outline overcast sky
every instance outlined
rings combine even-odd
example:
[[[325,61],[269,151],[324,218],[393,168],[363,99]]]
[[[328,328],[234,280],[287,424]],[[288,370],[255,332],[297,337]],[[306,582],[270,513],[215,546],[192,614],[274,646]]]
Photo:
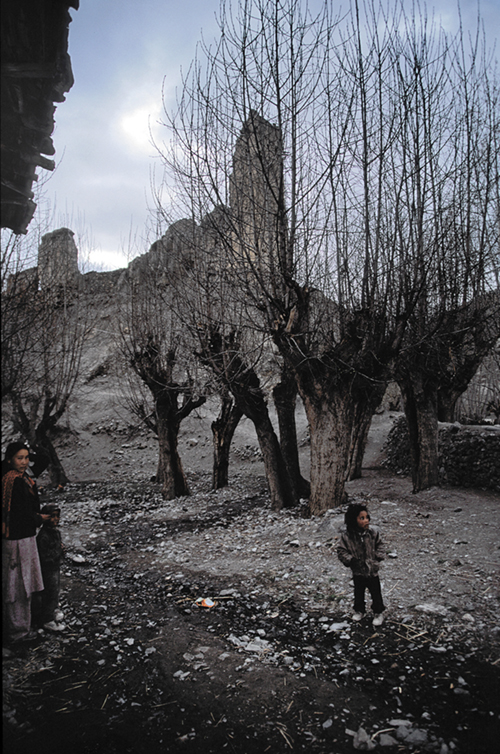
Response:
[[[156,125],[162,114],[162,86],[167,103],[173,103],[181,78],[181,69],[187,71],[202,32],[208,42],[217,32],[215,16],[220,0],[80,0],[79,11],[70,9],[69,49],[76,83],[56,110],[53,139],[56,150],[57,169],[44,187],[44,195],[55,213],[49,230],[65,225],[80,235],[85,229],[90,237],[90,257],[86,269],[115,269],[127,265],[130,257],[146,251],[154,239],[146,236],[146,228],[151,225],[149,209],[152,205],[150,186],[152,169],[161,167],[150,142],[149,123],[161,133]],[[481,0],[481,9],[490,43],[500,34],[500,0]],[[439,16],[445,29],[456,29],[456,0],[428,0],[427,7]],[[474,28],[477,11],[477,0],[460,0],[465,28]],[[137,240],[130,244],[131,234]]]

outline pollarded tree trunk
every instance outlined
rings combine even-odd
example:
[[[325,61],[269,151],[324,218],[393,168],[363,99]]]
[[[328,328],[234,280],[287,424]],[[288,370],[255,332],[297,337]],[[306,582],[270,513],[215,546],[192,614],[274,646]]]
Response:
[[[317,400],[317,393],[321,391],[318,383],[316,394],[302,395],[310,426],[311,446],[311,485],[310,508],[312,515],[319,515],[331,508],[337,507],[345,503],[346,495],[345,490],[353,416],[353,404],[342,395],[329,395],[327,400]]]
[[[266,401],[261,389],[257,375],[250,368],[246,373],[245,381],[237,383],[234,379],[229,387],[237,404],[245,416],[251,420],[255,428],[262,456],[271,499],[271,506],[273,510],[292,507],[298,502],[295,496],[281,450],[279,442],[270,419]]]
[[[229,459],[231,444],[234,433],[243,414],[243,412],[233,401],[229,396],[224,396],[222,400],[221,410],[217,419],[213,421],[211,426],[213,437],[214,458],[213,462],[212,483],[212,490],[218,490],[228,485],[229,465]]]
[[[439,312],[426,328],[427,332],[434,333],[422,339],[421,332],[422,328],[418,329],[412,348],[405,348],[405,356],[398,365],[397,380],[402,393],[409,431],[412,460],[412,476],[414,493],[439,484],[438,431],[438,419],[452,421],[456,400],[464,392],[484,357],[497,342],[500,323],[500,295],[497,290],[474,298],[466,305]]]
[[[46,452],[50,459],[48,469],[50,479],[51,483],[57,487],[62,488],[71,481],[66,474],[61,461],[53,444],[49,437],[45,434],[41,433],[37,433],[36,438],[36,442],[42,450]]]
[[[281,382],[273,388],[273,397],[278,419],[281,451],[288,471],[294,497],[297,499],[302,498],[309,498],[310,492],[310,483],[301,475],[298,448],[295,413],[298,390],[294,375],[284,367],[281,376]]]
[[[437,389],[430,381],[425,381],[419,371],[405,373],[404,379],[398,380],[402,395],[409,431],[412,471],[413,493],[435,486],[439,483],[438,446]]]
[[[361,478],[362,474],[362,466],[370,428],[374,412],[380,404],[385,392],[387,385],[386,381],[381,383],[374,383],[373,388],[368,397],[366,402],[358,402],[355,406],[355,413],[349,453],[347,480],[351,480]]]
[[[347,478],[349,480],[359,479],[362,475],[362,466],[367,443],[369,430],[372,422],[373,412],[370,406],[364,406],[362,412],[362,414],[354,424],[349,451]]]
[[[162,486],[162,495],[167,500],[189,495],[190,491],[178,451],[178,436],[180,425],[178,418],[176,401],[171,400],[166,391],[163,391],[155,396],[155,406],[157,417],[157,427],[159,447],[159,459],[157,480]]]
[[[345,326],[346,333],[333,348],[320,357],[304,355],[312,351],[302,334],[310,330],[309,316],[311,311],[308,290],[297,289],[299,296],[288,317],[282,318],[275,330],[275,342],[285,361],[295,373],[298,387],[308,417],[311,445],[311,483],[310,510],[313,515],[319,515],[330,509],[344,504],[346,499],[345,485],[356,457],[361,459],[372,414],[382,395],[382,386],[386,379],[397,344],[396,337],[382,339],[376,328],[378,320],[369,312],[363,310],[352,316],[349,327]]]
[[[162,484],[162,493],[166,500],[191,494],[178,452],[178,436],[181,423],[193,410],[204,403],[207,398],[195,395],[190,381],[180,384],[174,380],[173,373],[176,362],[176,348],[167,349],[162,352],[161,338],[150,332],[145,342],[131,348],[130,364],[148,388],[153,396],[156,419],[156,428],[159,445],[159,457],[157,481]]]
[[[271,499],[271,506],[273,510],[292,507],[297,503],[277,437],[268,414],[267,407],[264,402],[263,410],[257,413],[254,410],[252,420],[254,424],[263,458]]]
[[[14,393],[12,396],[13,416],[14,428],[29,442],[30,446],[39,446],[48,458],[48,471],[51,483],[57,487],[64,487],[70,480],[66,474],[60,459],[49,435],[54,428],[60,416],[43,416],[41,420],[36,423],[36,419],[30,419],[26,413],[21,399]],[[37,417],[37,410],[32,408],[31,415]]]
[[[46,406],[44,414],[35,431],[35,443],[41,447],[49,456],[49,462],[48,469],[51,483],[58,487],[64,487],[70,481],[65,472],[61,461],[51,439],[51,435],[60,417],[58,413],[53,414],[48,411],[48,406]],[[60,408],[60,413],[63,414],[65,404]]]
[[[245,383],[236,384],[234,379],[229,388],[235,400],[236,404],[247,418],[251,420],[255,428],[262,456],[271,498],[271,507],[275,510],[292,507],[298,502],[294,493],[283,457],[278,439],[269,416],[268,408],[257,377],[252,370],[247,370]]]
[[[198,355],[204,365],[211,369],[231,393],[238,408],[254,425],[262,454],[271,500],[271,505],[274,510],[293,506],[297,501],[293,491],[277,437],[271,422],[265,398],[258,376],[253,368],[246,363],[241,352],[237,332],[234,331],[224,336],[215,325],[206,331],[200,331],[200,343],[201,349]]]

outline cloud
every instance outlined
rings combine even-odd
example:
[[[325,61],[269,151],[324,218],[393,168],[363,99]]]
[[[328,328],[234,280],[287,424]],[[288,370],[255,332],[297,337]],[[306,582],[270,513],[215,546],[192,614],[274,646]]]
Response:
[[[160,129],[158,125],[161,109],[160,92],[157,97],[145,103],[144,98],[138,97],[135,106],[117,112],[117,120],[121,135],[125,140],[125,146],[133,158],[153,156],[156,152],[152,140],[158,141]]]
[[[127,267],[130,260],[125,252],[119,252],[108,249],[109,250],[94,250],[89,253],[85,268],[92,270],[115,270]],[[89,270],[83,269],[84,273]]]

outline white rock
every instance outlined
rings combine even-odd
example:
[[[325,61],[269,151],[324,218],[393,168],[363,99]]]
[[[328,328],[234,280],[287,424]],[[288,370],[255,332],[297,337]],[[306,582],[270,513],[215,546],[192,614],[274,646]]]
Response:
[[[421,612],[429,614],[433,614],[446,615],[448,611],[445,606],[429,602],[423,603],[415,606],[415,609]]]
[[[184,680],[190,675],[190,671],[186,671],[178,670],[173,675],[173,677],[183,681]]]
[[[328,627],[328,633],[333,632],[340,631],[342,630],[350,627],[350,623],[343,621],[345,622],[333,623]]]
[[[70,554],[66,557],[74,563],[79,564],[85,563],[86,559],[81,555],[77,554]]]
[[[271,645],[266,641],[255,636],[255,639],[244,646],[244,650],[251,652],[256,652],[260,653],[269,649]]]

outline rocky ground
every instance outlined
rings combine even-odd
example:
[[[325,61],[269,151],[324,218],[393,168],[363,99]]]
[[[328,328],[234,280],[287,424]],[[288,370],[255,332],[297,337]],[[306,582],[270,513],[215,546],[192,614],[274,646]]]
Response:
[[[499,739],[500,655],[498,496],[488,491],[436,488],[413,496],[409,480],[380,469],[378,462],[391,417],[375,417],[362,478],[348,485],[349,498],[368,501],[373,520],[382,530],[389,554],[381,573],[387,609],[384,625],[374,631],[369,616],[360,624],[350,622],[352,591],[348,572],[335,557],[335,545],[343,511],[332,511],[320,518],[307,518],[306,508],[272,513],[255,440],[242,427],[235,443],[229,488],[210,493],[210,447],[193,422],[181,438],[193,495],[166,502],[150,479],[155,460],[154,447],[146,436],[129,436],[117,426],[93,425],[66,449],[73,483],[60,493],[46,489],[45,501],[56,499],[62,506],[61,530],[68,550],[63,567],[62,607],[67,630],[58,634],[41,633],[33,646],[4,654],[4,750],[9,754],[56,752],[119,754],[127,752],[252,753],[305,751],[332,754],[371,750],[473,754],[493,752]]]

